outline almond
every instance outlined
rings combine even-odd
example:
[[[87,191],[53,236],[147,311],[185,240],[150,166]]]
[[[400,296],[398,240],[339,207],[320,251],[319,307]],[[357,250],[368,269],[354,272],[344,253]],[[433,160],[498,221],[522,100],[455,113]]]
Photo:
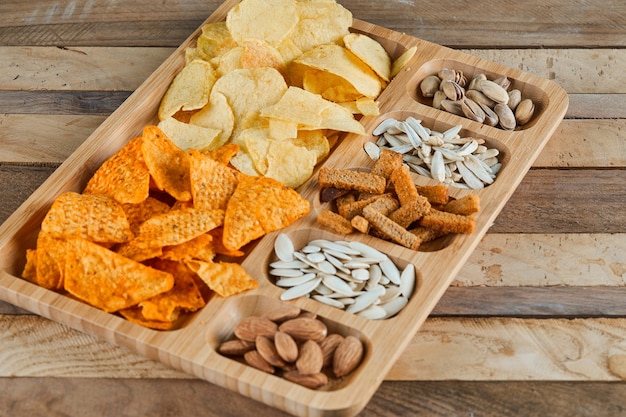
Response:
[[[272,338],[276,332],[278,328],[277,324],[266,318],[254,316],[243,318],[235,328],[234,333],[236,337],[242,340],[252,342],[256,341],[257,336],[264,336]]]
[[[272,310],[262,316],[274,322],[280,323],[281,322],[298,317],[301,313],[301,309],[296,306],[287,304]]]
[[[273,374],[275,371],[274,367],[265,360],[260,354],[257,350],[252,350],[244,353],[244,359],[247,364],[262,371]]]
[[[363,346],[360,340],[353,336],[347,336],[336,348],[333,359],[333,371],[336,377],[341,377],[347,375],[355,369],[360,363],[363,356]]]
[[[277,352],[280,357],[286,362],[294,362],[298,357],[298,347],[296,343],[292,337],[288,334],[279,330],[274,337],[274,344]]]
[[[231,356],[241,356],[245,353],[249,351],[254,349],[254,343],[238,339],[233,339],[223,343],[219,346],[218,350],[221,354]]]
[[[298,384],[312,389],[316,389],[328,384],[328,378],[325,373],[320,372],[313,374],[303,375],[296,371],[289,371],[284,374],[285,379]]]
[[[299,372],[304,375],[316,374],[320,372],[323,366],[323,354],[319,345],[314,340],[308,340],[301,346],[299,355],[296,363],[296,367]]]
[[[268,337],[259,335],[256,339],[256,349],[263,358],[272,366],[281,367],[285,366],[285,363],[278,354],[274,344]]]
[[[338,334],[334,333],[327,336],[320,344],[320,348],[322,349],[323,357],[323,366],[330,366],[332,365],[334,353],[338,345],[343,341],[344,337]]]
[[[287,333],[295,339],[302,340],[312,340],[320,343],[327,335],[327,328],[325,324],[319,320],[311,318],[301,317],[286,321],[279,326],[279,330]]]

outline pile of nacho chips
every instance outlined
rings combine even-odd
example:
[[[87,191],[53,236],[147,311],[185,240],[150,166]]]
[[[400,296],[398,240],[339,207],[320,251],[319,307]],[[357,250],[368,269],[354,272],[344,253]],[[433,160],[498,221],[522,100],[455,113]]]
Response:
[[[375,100],[393,75],[391,58],[379,42],[363,34],[348,32],[352,22],[352,13],[333,0],[302,1],[292,0],[244,0],[230,10],[225,21],[204,25],[196,45],[186,50],[186,64],[174,79],[162,100],[158,114],[160,127],[181,149],[213,149],[227,143],[237,144],[241,148],[230,163],[244,174],[273,178],[296,189],[310,177],[316,164],[326,157],[339,132],[365,133],[362,125],[355,119],[355,115],[376,115],[380,112]]]
[[[181,150],[157,126],[145,126],[141,136],[133,139],[99,168],[91,178],[82,193],[66,192],[57,197],[43,220],[35,249],[29,249],[22,277],[43,287],[64,293],[111,313],[117,313],[129,320],[151,328],[164,330],[173,328],[182,313],[195,311],[203,307],[213,293],[225,297],[257,287],[258,283],[239,264],[225,260],[244,255],[244,246],[265,234],[289,225],[310,212],[309,202],[292,189],[271,178],[247,176],[228,165],[239,146],[230,144],[209,151]]]

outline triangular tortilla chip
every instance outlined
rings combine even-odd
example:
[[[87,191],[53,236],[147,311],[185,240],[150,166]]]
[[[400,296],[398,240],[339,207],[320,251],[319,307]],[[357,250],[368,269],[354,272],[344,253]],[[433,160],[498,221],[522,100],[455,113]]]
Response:
[[[258,287],[258,282],[249,275],[241,265],[233,263],[223,262],[218,263],[193,261],[188,264],[208,286],[212,290],[222,297],[226,297],[237,294],[244,291]]]
[[[192,150],[189,152],[190,158],[190,172],[191,188],[193,199],[194,207],[204,209],[225,209],[227,202],[234,191],[238,183],[239,173],[233,169],[214,160],[199,151]]]

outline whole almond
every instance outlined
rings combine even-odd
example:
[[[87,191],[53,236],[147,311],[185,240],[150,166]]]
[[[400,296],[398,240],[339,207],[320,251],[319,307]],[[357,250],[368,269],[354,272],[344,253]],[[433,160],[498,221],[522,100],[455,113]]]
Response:
[[[334,333],[329,335],[320,343],[320,347],[322,350],[324,360],[323,361],[323,365],[324,367],[332,365],[334,353],[338,345],[343,341],[344,337],[339,334]]]
[[[262,371],[273,374],[275,371],[274,367],[265,360],[260,354],[257,350],[252,350],[244,353],[244,359],[247,364]]]
[[[327,328],[325,324],[319,320],[305,317],[300,317],[286,321],[279,326],[280,331],[287,333],[297,340],[312,340],[320,343],[327,335]]]
[[[274,344],[268,337],[264,336],[257,336],[255,344],[256,345],[256,349],[259,353],[267,362],[273,366],[277,367],[281,367],[285,366],[285,363],[278,354]]]
[[[234,339],[224,342],[219,346],[218,351],[222,354],[230,356],[241,356],[247,352],[254,349],[255,345],[254,343],[238,339]]]
[[[294,339],[288,334],[281,331],[277,331],[274,337],[274,342],[275,348],[279,356],[286,362],[294,362],[298,357],[298,347]]]
[[[320,372],[313,374],[303,375],[297,371],[289,371],[284,374],[285,379],[298,384],[312,389],[316,389],[328,384],[328,378],[326,374]]]
[[[236,337],[242,340],[253,342],[256,341],[257,336],[264,336],[272,338],[278,329],[278,325],[270,320],[266,318],[254,316],[249,316],[240,321],[238,325],[235,328],[234,333]]]
[[[342,342],[336,348],[333,359],[333,371],[336,377],[341,377],[347,375],[355,369],[360,363],[363,356],[363,346],[360,340],[353,336],[346,336]]]
[[[314,340],[307,340],[300,348],[300,352],[296,363],[296,367],[299,372],[304,375],[309,375],[319,373],[323,366],[323,354],[319,345]]]
[[[274,322],[279,323],[291,319],[295,318],[299,316],[301,312],[300,308],[294,305],[287,304],[272,310],[271,310],[262,316]]]

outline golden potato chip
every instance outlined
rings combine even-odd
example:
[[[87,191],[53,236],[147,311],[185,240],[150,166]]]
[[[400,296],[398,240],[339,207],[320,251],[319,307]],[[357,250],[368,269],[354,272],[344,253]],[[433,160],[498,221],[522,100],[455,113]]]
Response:
[[[256,118],[259,111],[264,108],[277,102],[287,89],[287,85],[282,75],[275,68],[254,68],[250,69],[238,69],[230,72],[219,78],[213,87],[213,91],[223,94],[226,98],[233,112],[235,119],[235,129],[240,131],[250,126],[250,119]]]
[[[330,143],[322,130],[303,130],[298,132],[297,137],[291,141],[294,145],[303,147],[309,150],[315,151],[317,158],[317,163],[321,162],[330,152]]]
[[[151,217],[168,212],[170,210],[170,206],[163,202],[153,197],[148,197],[147,199],[137,204],[123,204],[122,207],[126,215],[130,225],[131,232],[135,235],[138,233],[140,225]]]
[[[119,314],[130,322],[140,325],[144,327],[156,330],[173,330],[175,323],[170,321],[165,321],[149,320],[144,317],[142,313],[142,309],[138,307],[132,307],[124,309],[118,311]]]
[[[96,242],[105,242],[112,243],[129,241],[133,236],[128,221],[121,205],[111,198],[101,195],[80,194],[73,192],[66,192],[57,197],[43,220],[41,228],[43,232],[57,238],[80,237]]]
[[[294,45],[302,51],[306,51],[316,46],[323,44],[339,42],[345,34],[347,34],[352,23],[352,13],[347,9],[334,1],[300,1],[296,3],[299,21],[289,35],[288,39],[292,41]]]
[[[318,95],[297,87],[291,86],[275,104],[265,107],[260,113],[262,117],[274,118],[298,123],[300,129],[310,130],[325,129],[330,129],[351,132],[361,134],[365,133],[363,126],[355,119],[352,114],[337,104],[324,99]]]
[[[216,60],[217,66],[216,70],[218,75],[222,76],[236,69],[272,67],[276,69],[285,77],[287,72],[284,60],[279,51],[268,43],[260,40],[248,40],[226,52]]]
[[[241,265],[234,263],[221,262],[217,263],[212,263],[197,261],[193,261],[188,264],[207,285],[210,289],[214,291],[221,297],[226,297],[240,293],[244,291],[258,287],[258,282],[248,274]]]
[[[299,67],[304,69],[302,77],[302,88],[313,93],[321,95],[325,99],[339,103],[348,101],[352,101],[363,96],[360,92],[355,89],[353,85],[343,78],[337,75],[321,70],[304,66],[295,66],[292,67],[292,71]]]
[[[215,255],[215,252],[213,246],[213,235],[206,233],[178,245],[171,246],[167,246],[162,249],[162,253],[159,258],[178,262],[193,259],[197,259],[207,261],[212,261]]]
[[[295,145],[292,141],[272,141],[268,149],[267,156],[267,169],[264,175],[281,182],[291,188],[297,188],[310,178],[317,162],[318,155],[316,151]]]
[[[371,68],[379,77],[388,82],[391,77],[391,59],[389,55],[382,45],[372,38],[364,34],[355,33],[351,33],[343,36],[344,46]]]
[[[185,65],[180,72],[176,75],[162,99],[158,111],[158,116],[159,120],[163,120],[173,115],[180,110],[191,110],[203,108],[208,103],[210,91],[216,79],[216,74],[211,64],[203,60],[197,59]]]
[[[240,138],[245,144],[245,152],[248,154],[254,165],[255,170],[261,175],[265,175],[268,168],[267,153],[268,155],[269,148],[272,141],[269,136],[269,130],[261,128],[254,128],[252,129],[247,129],[241,133]]]
[[[66,248],[66,261],[64,271],[64,287],[69,293],[86,302],[107,312],[114,312],[137,304],[158,294],[168,291],[173,287],[174,279],[171,274],[148,267],[140,263],[128,259],[103,247],[83,239],[70,239]]]
[[[181,311],[193,312],[205,306],[205,302],[197,286],[193,277],[194,273],[183,263],[161,260],[156,260],[150,263],[151,268],[170,273],[174,278],[174,284],[172,289],[166,292],[141,302],[137,305],[142,308],[142,314],[145,319],[152,321],[168,321],[172,322],[177,320]]]
[[[204,210],[217,209],[225,210],[228,201],[234,192],[239,180],[239,173],[227,166],[213,160],[199,151],[193,150],[189,152],[190,160],[190,171],[191,189],[195,208]]]
[[[240,181],[228,204],[225,215],[224,222],[223,242],[226,249],[231,250],[237,250],[253,240],[265,234],[279,229],[291,224],[308,213],[310,209],[310,203],[295,191],[287,186],[271,178],[263,177],[253,177],[243,176]]]
[[[232,8],[228,13],[226,19],[226,23],[231,35],[239,45],[248,40],[260,40],[268,42],[270,45],[277,46],[297,24],[299,18],[297,13],[295,0],[243,0]]]
[[[380,109],[377,102],[372,99],[368,97],[362,97],[357,99],[355,103],[359,113],[365,116],[376,116],[380,114]]]
[[[169,117],[159,122],[157,127],[162,130],[175,145],[185,151],[192,149],[202,150],[207,149],[211,149],[219,145],[222,130],[200,126],[179,121],[172,117]]]
[[[240,148],[238,145],[229,143],[221,146],[215,149],[210,150],[206,150],[201,152],[210,158],[224,165],[228,165],[233,156],[236,155]]]
[[[358,92],[367,97],[376,98],[380,93],[383,86],[381,81],[377,74],[355,55],[344,47],[334,44],[324,44],[305,52],[299,57],[294,60],[295,63],[307,66],[328,72],[343,78],[351,84]]]
[[[142,150],[147,167],[156,186],[160,190],[166,192],[179,201],[187,201],[191,199],[191,187],[189,173],[189,156],[181,149],[174,144],[157,126],[151,125],[144,127],[142,137],[143,137]]]
[[[199,56],[208,61],[227,52],[229,50],[237,46],[237,44],[231,35],[226,25],[225,21],[220,22],[206,23],[201,28],[201,34],[198,38],[196,48]]]
[[[138,137],[133,139],[126,145],[103,163],[100,167],[90,179],[83,192],[86,194],[98,194],[105,195],[121,203],[138,203],[146,199],[149,193],[150,175],[144,160],[142,152],[142,138]]]
[[[235,122],[235,117],[231,108],[225,96],[217,91],[212,91],[207,105],[197,112],[192,115],[189,120],[189,124],[220,130],[219,139],[213,143],[213,148],[221,146],[225,144],[232,134]]]
[[[212,209],[182,208],[184,209],[172,210],[166,213],[152,217],[139,226],[139,232],[134,240],[137,244],[155,248],[160,247],[176,245],[186,242],[217,227],[222,226],[224,219],[224,210]]]
[[[391,78],[395,77],[406,65],[413,57],[417,50],[417,46],[412,46],[400,55],[397,59],[393,61],[390,74]]]
[[[294,122],[290,121],[273,118],[269,119],[268,135],[273,139],[281,140],[288,139],[292,139],[297,137],[298,133],[298,124]]]
[[[230,162],[233,167],[243,174],[250,176],[257,176],[261,175],[256,169],[254,163],[249,154],[248,154],[241,149],[236,155],[231,158]]]

